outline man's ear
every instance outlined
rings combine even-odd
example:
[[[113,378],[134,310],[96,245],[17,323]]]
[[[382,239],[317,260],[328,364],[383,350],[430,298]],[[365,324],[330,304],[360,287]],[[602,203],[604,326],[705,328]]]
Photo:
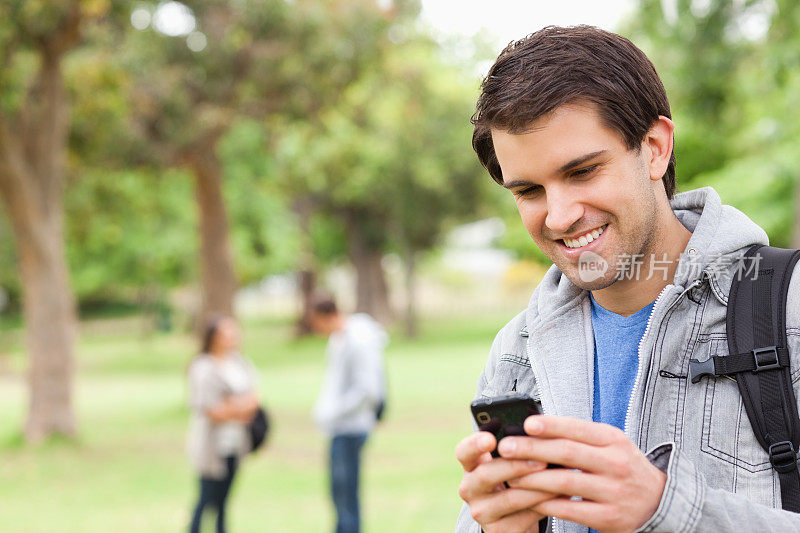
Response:
[[[666,172],[673,149],[674,143],[674,123],[668,118],[664,116],[659,116],[658,120],[653,124],[646,134],[642,142],[643,149],[648,149],[645,153],[646,161],[649,168],[650,179],[654,181],[660,180]]]

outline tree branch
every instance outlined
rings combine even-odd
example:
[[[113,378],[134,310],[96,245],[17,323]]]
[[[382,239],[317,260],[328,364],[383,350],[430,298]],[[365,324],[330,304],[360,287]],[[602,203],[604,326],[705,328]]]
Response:
[[[66,51],[70,49],[78,43],[81,37],[81,28],[82,14],[79,0],[73,0],[69,5],[57,28],[52,32],[47,35],[40,38],[40,44],[45,56],[53,59],[60,58]]]
[[[31,165],[35,170],[35,176],[39,189],[45,210],[59,209],[63,193],[64,167],[64,154],[66,147],[69,124],[67,101],[59,56],[49,57],[44,55],[37,81],[39,102],[30,108],[35,111],[29,126],[30,130],[29,134],[32,141]]]
[[[0,112],[0,193],[17,239],[24,239],[30,243],[35,253],[40,254],[44,252],[41,248],[46,241],[44,237],[47,231],[46,225],[40,223],[44,218],[41,201],[33,184],[33,171],[25,160],[23,147],[16,137],[10,133],[9,126],[4,115]]]

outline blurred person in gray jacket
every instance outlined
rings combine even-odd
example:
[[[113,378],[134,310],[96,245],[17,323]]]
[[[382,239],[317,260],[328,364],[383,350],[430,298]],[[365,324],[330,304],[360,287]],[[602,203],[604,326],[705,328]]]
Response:
[[[239,352],[240,332],[237,322],[229,316],[220,316],[210,320],[205,328],[201,353],[194,357],[190,364],[188,372],[189,398],[191,413],[187,444],[190,459],[200,478],[200,494],[194,510],[190,527],[191,533],[199,532],[204,511],[210,507],[216,510],[216,533],[225,533],[225,511],[232,483],[242,458],[251,450],[252,444],[248,428],[260,403],[256,392],[258,376],[253,364]]]
[[[340,313],[333,298],[323,296],[314,303],[310,323],[315,332],[328,338],[324,381],[313,414],[318,425],[330,438],[330,473],[331,493],[337,516],[335,533],[356,533],[360,532],[359,489],[359,476],[362,448],[380,415],[385,397],[385,382],[383,353],[388,341],[388,335],[380,324],[367,314],[361,313],[350,315]]]

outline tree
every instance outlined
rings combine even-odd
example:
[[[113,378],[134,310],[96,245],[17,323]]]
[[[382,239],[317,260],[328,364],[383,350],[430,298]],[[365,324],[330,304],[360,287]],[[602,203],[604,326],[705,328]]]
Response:
[[[348,256],[356,272],[356,308],[386,321],[392,318],[386,281],[381,262],[385,252],[395,250],[402,255],[406,268],[406,327],[409,334],[415,334],[414,277],[418,254],[436,245],[443,231],[459,217],[474,216],[485,198],[484,192],[490,185],[469,148],[471,129],[469,122],[473,104],[470,87],[462,73],[442,62],[439,47],[423,34],[414,33],[412,24],[402,27],[404,38],[386,45],[378,63],[342,93],[337,106],[322,114],[314,124],[296,123],[284,133],[278,156],[287,186],[301,197],[312,198],[317,209],[338,221],[346,230]]]
[[[72,401],[72,386],[74,370],[75,306],[70,288],[63,239],[63,198],[66,148],[69,123],[69,109],[62,69],[64,56],[79,43],[82,23],[94,6],[76,0],[53,2],[5,2],[0,5],[0,51],[4,67],[0,72],[0,191],[15,239],[22,290],[22,304],[26,328],[26,341],[30,359],[30,405],[24,433],[29,440],[38,441],[56,432],[71,436],[77,430]]]
[[[127,5],[121,19],[88,26],[83,47],[65,64],[66,83],[74,107],[70,136],[71,181],[65,198],[68,259],[71,267],[73,284],[81,306],[106,305],[109,301],[161,305],[169,288],[197,280],[197,202],[193,199],[195,176],[170,158],[171,151],[155,143],[142,129],[141,99],[132,99],[144,75],[132,59],[140,57],[134,46],[116,46],[121,36],[131,32]],[[294,240],[291,221],[287,220],[282,198],[271,186],[269,160],[265,155],[265,133],[258,120],[237,118],[221,137],[216,153],[225,179],[224,204],[231,221],[231,248],[238,259],[237,280],[249,284],[276,270],[285,270]]]
[[[443,62],[439,45],[425,38],[418,37],[398,47],[387,62],[384,72],[383,102],[370,108],[370,116],[380,138],[391,145],[385,148],[391,155],[380,177],[392,185],[389,232],[395,247],[400,252],[404,266],[406,308],[404,322],[406,335],[412,337],[417,334],[416,288],[416,273],[419,255],[437,246],[444,232],[456,222],[477,217],[492,205],[489,189],[495,185],[486,176],[470,148],[472,128],[468,119],[474,108],[474,97],[471,85],[462,71]],[[405,80],[405,84],[391,83],[392,79]]]
[[[738,117],[731,112],[736,94],[731,82],[736,78],[740,64],[752,48],[751,43],[737,34],[737,22],[745,5],[723,0],[710,0],[703,8],[693,7],[689,0],[677,0],[672,14],[666,5],[658,0],[640,0],[638,11],[623,30],[646,52],[657,68],[669,95],[676,128],[675,151],[681,170],[678,185],[692,187],[691,180],[701,173],[722,167],[735,153],[729,138],[720,133],[735,130],[739,123]]]
[[[800,64],[800,33],[797,28],[800,21],[800,6],[789,0],[778,0],[775,4],[776,8],[772,15],[770,27],[767,37],[768,63],[778,94],[779,107],[773,115],[781,118],[783,143],[794,148],[800,140],[800,114],[798,107],[796,87],[800,80],[797,68]],[[793,178],[795,191],[794,198],[794,218],[790,245],[795,248],[800,248],[800,158],[794,150],[794,165],[790,171]]]
[[[300,199],[305,198],[312,202],[313,210],[335,220],[344,230],[346,237],[344,244],[346,253],[356,272],[356,311],[368,313],[382,321],[389,322],[393,316],[388,299],[388,288],[381,262],[389,241],[387,210],[388,198],[385,183],[377,182],[381,172],[379,151],[371,151],[376,140],[368,131],[361,130],[349,121],[347,106],[343,100],[335,110],[330,110],[320,118],[320,126],[315,127],[305,122],[295,124],[284,132],[277,155],[280,175],[286,185]]]
[[[231,313],[233,294],[237,284],[231,249],[229,221],[223,194],[223,165],[218,154],[221,140],[240,115],[264,120],[277,115],[312,116],[337,97],[338,91],[355,77],[371,52],[371,36],[388,15],[371,2],[351,0],[326,3],[301,1],[290,4],[277,0],[232,3],[219,0],[193,2],[186,15],[197,28],[183,40],[152,31],[132,35],[128,63],[137,80],[133,96],[138,112],[139,131],[144,132],[154,150],[166,163],[190,169],[195,178],[200,231],[200,265],[203,300],[201,318],[213,312]],[[156,17],[160,8],[156,6],[151,12]]]
[[[711,185],[719,191],[724,201],[743,210],[765,229],[774,245],[787,246],[800,231],[794,199],[800,194],[800,157],[796,148],[800,135],[797,93],[800,36],[796,30],[800,12],[796,1],[770,1],[731,2],[722,0],[699,3],[679,0],[675,12],[668,16],[663,3],[653,0],[642,0],[626,31],[646,50],[664,80],[670,99],[676,124],[676,150],[679,188]]]

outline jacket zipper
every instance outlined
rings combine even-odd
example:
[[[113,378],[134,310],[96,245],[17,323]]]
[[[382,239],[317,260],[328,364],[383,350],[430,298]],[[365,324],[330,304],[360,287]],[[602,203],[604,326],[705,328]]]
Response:
[[[637,351],[638,355],[638,362],[636,379],[629,398],[624,427],[624,433],[629,436],[629,426],[632,409],[632,402],[635,397],[641,382],[642,356],[642,348],[645,340],[650,330],[659,302],[669,286],[668,284],[660,293],[655,302],[646,326],[645,332],[640,340]],[[665,312],[665,316],[682,298],[685,295],[698,286],[705,282],[708,277],[708,273],[703,271],[700,278],[695,280],[686,288],[681,293],[672,303]]]
[[[638,356],[637,376],[628,403],[624,428],[624,433],[628,436],[628,430],[632,408],[632,401],[640,385],[642,364],[642,347],[649,331],[659,303],[662,298],[669,287],[668,284],[659,294],[654,304],[653,309],[647,322],[645,331],[639,343],[637,352]],[[682,297],[695,288],[703,283],[708,277],[708,273],[703,271],[700,278],[691,283],[676,299],[669,307],[665,313],[668,313],[670,309],[680,301]],[[551,523],[553,533],[558,533],[561,529],[561,520],[554,519]]]

